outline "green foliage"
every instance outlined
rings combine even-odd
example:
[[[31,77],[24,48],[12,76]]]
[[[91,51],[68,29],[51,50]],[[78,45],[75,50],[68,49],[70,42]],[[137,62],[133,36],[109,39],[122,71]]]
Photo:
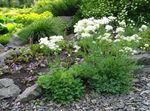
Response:
[[[129,91],[130,91],[132,84],[132,74],[134,70],[136,67],[135,62],[128,56],[125,53],[119,52],[120,47],[115,44],[100,42],[102,43],[92,43],[92,41],[87,39],[85,40],[89,42],[86,42],[86,44],[84,40],[84,46],[86,47],[83,54],[82,54],[84,59],[79,65],[75,65],[71,67],[69,72],[78,77],[86,83],[88,88],[96,90],[97,92],[114,93],[112,94],[121,93],[126,93]]]
[[[41,48],[41,45],[37,44],[33,44],[30,46],[30,50],[31,50],[33,54],[36,53],[41,53],[45,55],[49,55],[53,53],[52,52],[48,47],[44,46]]]
[[[23,9],[15,8],[0,8],[0,15],[10,17],[8,18],[12,18],[19,14],[26,14],[31,12],[31,8],[21,8]]]
[[[38,83],[45,91],[45,92],[47,99],[52,100],[58,103],[65,104],[72,102],[75,100],[78,100],[83,94],[83,89],[84,89],[80,81],[81,80],[75,79],[74,79],[72,75],[69,74],[62,71],[58,71],[57,69],[57,71],[53,73],[54,74],[40,76],[38,79]]]
[[[72,15],[77,11],[79,2],[81,1],[79,0],[41,0],[38,2],[37,3],[34,8],[35,11],[40,13],[45,11],[49,11],[53,13],[54,15],[58,16],[62,15],[60,16],[65,15]]]
[[[41,13],[41,14],[36,13],[32,12],[34,13],[23,14],[19,14],[14,17],[14,21],[17,23],[21,23],[27,25],[28,25],[35,21],[49,17],[52,17],[53,16],[51,12],[46,11],[46,12]]]
[[[0,23],[0,34],[5,34],[9,32],[9,31],[5,25]]]
[[[7,33],[8,34],[0,35],[0,44],[5,45],[8,43],[11,36],[11,34]]]
[[[15,25],[13,23],[9,23],[9,19],[5,17],[0,16],[0,35],[7,34],[8,32],[12,32],[15,28]]]
[[[32,39],[34,43],[38,41],[40,39],[38,38],[44,37],[48,37],[54,35],[64,35],[64,31],[66,27],[66,24],[62,19],[58,18],[53,18],[49,17],[51,18],[42,19],[38,21],[36,21],[24,28],[20,31],[19,30],[18,35],[23,42],[26,42],[30,39],[28,38],[32,38]]]
[[[150,33],[150,28],[149,28],[145,31],[140,33],[139,36],[141,37],[140,44],[140,48],[141,46],[144,50],[149,51],[150,51]],[[145,47],[145,44],[148,44],[149,46],[147,47]]]
[[[139,22],[148,21],[148,20],[150,16],[149,11],[150,9],[149,4],[150,6],[150,1],[148,0],[133,0],[135,1],[127,0],[109,0],[82,0],[81,6],[80,7],[80,11],[79,11],[82,15],[82,17],[95,17],[100,18],[98,17],[108,16],[112,15],[118,17],[118,18],[123,20],[124,19],[128,20],[130,19],[136,21],[134,22]]]

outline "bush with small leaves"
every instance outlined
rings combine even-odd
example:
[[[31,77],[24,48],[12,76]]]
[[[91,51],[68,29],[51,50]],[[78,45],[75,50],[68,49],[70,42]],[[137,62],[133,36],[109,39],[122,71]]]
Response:
[[[44,89],[44,94],[45,92],[46,97],[48,100],[52,100],[58,103],[65,104],[72,102],[79,99],[83,94],[83,92],[84,86],[83,88],[82,84],[79,79],[74,79],[74,77],[70,74],[66,73],[62,70],[63,71],[58,71],[58,70],[52,74],[48,75],[43,75],[38,78],[38,81],[37,81],[40,86]]]
[[[84,81],[84,82],[88,88],[96,90],[97,92],[106,93],[118,94],[119,93],[126,93],[130,91],[132,87],[132,74],[135,68],[136,68],[135,61],[129,58],[131,57],[129,56],[123,52],[121,52],[119,51],[120,47],[115,44],[113,44],[105,42],[100,42],[102,43],[96,42],[92,43],[92,42],[89,38],[85,40],[90,42],[86,42],[86,46],[85,47],[89,46],[88,47],[83,53],[83,61],[80,63],[76,65],[73,65],[69,72],[73,74],[75,77],[80,78]]]

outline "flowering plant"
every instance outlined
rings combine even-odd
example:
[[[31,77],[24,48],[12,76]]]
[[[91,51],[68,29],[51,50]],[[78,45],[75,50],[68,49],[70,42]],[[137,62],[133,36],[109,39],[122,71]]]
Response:
[[[61,49],[59,45],[59,42],[62,42],[64,40],[63,36],[51,36],[48,38],[49,37],[42,38],[39,40],[39,44],[41,44],[41,47],[39,48],[44,48],[42,47],[46,46],[50,49],[56,51],[56,50],[58,51],[62,50]]]
[[[106,41],[110,43],[117,44],[119,44],[121,47],[120,51],[129,52],[132,54],[135,54],[136,52],[137,51],[132,48],[136,48],[138,44],[141,39],[138,34],[135,33],[131,35],[127,35],[126,32],[127,25],[126,25],[125,21],[118,21],[117,22],[116,17],[111,16],[109,17],[104,17],[100,19],[98,19],[90,18],[81,20],[77,23],[76,23],[74,27],[75,27],[74,31],[77,38],[78,39],[80,39],[92,37],[94,36],[97,40],[102,41]],[[146,25],[142,25],[140,29],[139,27],[139,31],[143,31],[147,29],[147,27]],[[118,25],[113,25],[116,24]]]

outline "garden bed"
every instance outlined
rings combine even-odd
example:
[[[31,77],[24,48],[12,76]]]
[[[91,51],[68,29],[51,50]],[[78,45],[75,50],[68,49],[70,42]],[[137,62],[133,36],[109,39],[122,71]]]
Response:
[[[0,81],[0,111],[137,111],[150,111],[150,32],[149,9],[150,1],[132,1],[128,2],[125,0],[112,1],[102,0],[76,0],[44,0],[26,1],[16,0],[8,1],[0,0]]]

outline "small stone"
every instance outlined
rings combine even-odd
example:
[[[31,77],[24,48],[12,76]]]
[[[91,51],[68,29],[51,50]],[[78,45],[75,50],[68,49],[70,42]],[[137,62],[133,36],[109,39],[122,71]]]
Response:
[[[40,64],[40,67],[44,67],[43,68],[47,66],[44,64]]]
[[[142,103],[147,106],[150,106],[150,100],[144,100]]]
[[[146,90],[144,91],[143,91],[139,94],[142,96],[144,94],[150,94],[150,90]]]
[[[148,88],[150,89],[150,83],[147,83]]]
[[[17,97],[16,102],[20,101],[21,102],[26,102],[34,99],[40,96],[42,92],[42,89],[36,84],[32,86],[27,88],[26,90],[25,88],[25,91]]]
[[[96,99],[94,99],[90,101],[94,104],[96,104],[97,100],[96,102]]]
[[[77,105],[75,105],[77,109],[80,109],[79,105],[75,104]]]

